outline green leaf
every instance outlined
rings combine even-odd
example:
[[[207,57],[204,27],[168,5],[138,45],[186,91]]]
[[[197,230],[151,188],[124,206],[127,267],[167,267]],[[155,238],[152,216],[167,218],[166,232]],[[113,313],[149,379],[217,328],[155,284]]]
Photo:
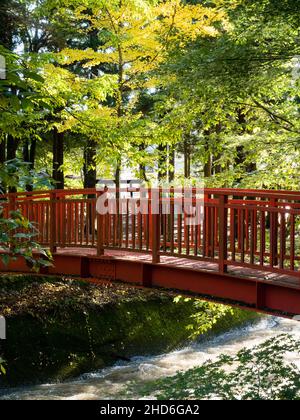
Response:
[[[2,254],[1,257],[1,259],[4,265],[7,266],[8,266],[8,265],[10,261],[10,256],[7,254]]]
[[[38,74],[34,72],[28,71],[25,72],[25,77],[26,77],[33,80],[38,82],[42,83],[46,80],[43,77]]]

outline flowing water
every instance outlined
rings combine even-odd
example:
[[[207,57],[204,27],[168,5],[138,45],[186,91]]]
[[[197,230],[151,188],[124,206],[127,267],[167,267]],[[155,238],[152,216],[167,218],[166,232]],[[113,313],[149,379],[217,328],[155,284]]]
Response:
[[[123,362],[97,372],[83,375],[76,380],[57,384],[46,384],[12,390],[7,394],[1,396],[0,399],[29,399],[40,400],[44,399],[59,400],[82,400],[115,399],[124,398],[124,391],[129,382],[134,381],[137,388],[147,381],[173,375],[178,371],[185,371],[201,364],[209,359],[214,360],[221,354],[234,354],[244,347],[252,347],[270,338],[283,333],[288,333],[300,340],[300,322],[272,317],[265,317],[256,323],[243,328],[235,329],[207,340],[187,346],[179,350],[157,356],[141,357],[133,357],[130,362]],[[300,367],[300,358],[291,360]]]

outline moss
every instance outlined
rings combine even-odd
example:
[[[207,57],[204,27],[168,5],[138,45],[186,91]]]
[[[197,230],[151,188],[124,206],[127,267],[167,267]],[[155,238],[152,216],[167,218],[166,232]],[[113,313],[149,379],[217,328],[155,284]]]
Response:
[[[6,304],[7,328],[7,340],[2,343],[2,356],[7,362],[7,375],[0,377],[0,383],[2,387],[49,381],[62,381],[86,372],[102,368],[122,359],[126,360],[135,355],[153,354],[173,350],[187,341],[190,333],[186,327],[190,322],[190,318],[195,310],[193,301],[174,303],[173,297],[164,292],[151,291],[129,288],[123,285],[117,285],[108,290],[99,290],[102,286],[91,286],[85,282],[69,281],[59,279],[31,278],[24,276],[17,276],[20,278],[1,279],[0,293],[7,293],[10,304]],[[227,315],[214,326],[214,333],[223,331],[248,320],[255,315],[247,311],[235,310],[233,315]],[[24,303],[24,297],[31,293],[35,300],[37,292],[41,294],[33,307],[32,301]]]
[[[231,329],[241,327],[239,326],[250,324],[255,322],[262,317],[262,315],[253,311],[235,308],[232,313],[228,313],[215,324],[209,332],[205,334],[205,338],[227,331]]]

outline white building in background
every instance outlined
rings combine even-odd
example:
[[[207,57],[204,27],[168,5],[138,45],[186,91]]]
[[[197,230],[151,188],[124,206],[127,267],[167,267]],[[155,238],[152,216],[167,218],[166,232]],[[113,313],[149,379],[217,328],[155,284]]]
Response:
[[[137,180],[138,169],[135,170],[125,165],[122,165],[121,176],[121,180],[123,180],[125,184],[132,180]],[[184,157],[180,155],[176,155],[175,160],[175,172],[176,176],[183,176],[184,174]],[[157,181],[158,168],[157,164],[155,167],[151,167],[146,165],[146,172],[147,176],[150,180],[154,182]]]

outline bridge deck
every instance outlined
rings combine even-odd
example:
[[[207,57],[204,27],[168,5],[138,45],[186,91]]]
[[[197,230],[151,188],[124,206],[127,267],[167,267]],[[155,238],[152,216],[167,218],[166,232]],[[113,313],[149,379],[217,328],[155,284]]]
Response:
[[[262,271],[245,267],[229,266],[228,269],[228,275],[235,277],[251,279],[270,283],[271,284],[290,287],[300,290],[300,278],[276,273],[271,273],[266,271]],[[219,264],[205,261],[193,260],[187,258],[183,258],[167,256],[161,256],[160,265],[164,265],[188,269],[201,272],[218,273],[219,269]],[[99,258],[110,258],[114,259],[148,263],[152,263],[152,254],[132,252],[123,250],[106,250],[104,256]],[[97,257],[97,253],[95,249],[91,248],[61,248],[56,250],[58,255],[66,255],[92,257]]]
[[[196,190],[173,189],[169,191],[160,188],[156,190],[114,191],[100,193],[94,189],[86,190],[50,191],[12,194],[2,197],[2,207],[5,218],[11,211],[18,210],[38,227],[37,241],[51,250],[54,256],[54,266],[45,271],[51,274],[72,275],[122,281],[147,287],[160,287],[195,293],[205,297],[229,302],[272,313],[278,311],[287,315],[300,314],[300,193],[288,191],[270,191],[223,189],[204,189],[203,200],[199,200]],[[17,272],[29,271],[23,260],[11,262],[8,270]],[[117,193],[126,195],[119,202],[109,196]],[[98,202],[105,204],[104,209],[112,211],[102,213],[98,208]],[[0,272],[8,269],[0,264]],[[184,204],[184,198],[188,204],[187,209]]]

